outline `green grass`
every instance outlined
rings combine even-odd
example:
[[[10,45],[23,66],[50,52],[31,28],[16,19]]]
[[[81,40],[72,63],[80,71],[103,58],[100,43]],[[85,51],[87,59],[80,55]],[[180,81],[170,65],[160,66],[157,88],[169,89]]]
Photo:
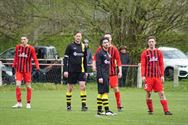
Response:
[[[181,82],[179,87],[173,87],[170,81],[165,84],[165,93],[169,102],[169,107],[173,114],[172,116],[165,116],[162,111],[162,107],[160,104],[158,95],[153,93],[152,98],[153,96],[154,110],[155,110],[154,115],[147,115],[147,109],[145,103],[145,93],[143,89],[131,88],[121,88],[121,93],[123,105],[125,107],[123,112],[118,113],[116,109],[115,99],[112,91],[110,92],[109,96],[110,109],[118,114],[115,116],[108,116],[96,117],[96,97],[97,96],[96,85],[92,83],[88,83],[87,90],[88,98],[87,102],[88,102],[89,112],[80,112],[80,106],[79,87],[76,85],[73,93],[72,106],[73,111],[69,112],[66,111],[66,104],[65,97],[66,85],[38,84],[33,84],[32,109],[29,110],[25,108],[25,100],[26,90],[22,91],[23,109],[12,109],[11,107],[15,102],[15,93],[14,88],[16,87],[12,85],[0,87],[0,125],[188,125],[188,81],[186,80]],[[21,87],[24,88],[24,86]]]

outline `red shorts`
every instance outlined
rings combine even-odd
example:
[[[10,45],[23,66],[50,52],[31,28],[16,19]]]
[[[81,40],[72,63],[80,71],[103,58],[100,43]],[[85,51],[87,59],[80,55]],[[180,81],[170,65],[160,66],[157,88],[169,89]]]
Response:
[[[16,72],[16,76],[15,74],[16,78],[16,81],[20,81],[24,80],[26,84],[27,83],[30,83],[31,81],[31,73],[30,72],[26,73]]]
[[[151,92],[153,89],[154,91],[155,92],[159,92],[164,90],[163,85],[163,84],[160,78],[153,77],[155,78],[146,78],[145,84],[144,87],[145,90]]]
[[[109,79],[110,87],[113,88],[118,87],[118,76],[116,75],[112,75],[114,76],[110,76]]]

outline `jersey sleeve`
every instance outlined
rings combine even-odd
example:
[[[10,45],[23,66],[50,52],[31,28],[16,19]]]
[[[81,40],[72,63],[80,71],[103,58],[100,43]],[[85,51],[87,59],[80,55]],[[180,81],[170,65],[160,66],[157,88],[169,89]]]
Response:
[[[99,47],[98,47],[94,55],[93,56],[93,61],[96,61],[96,54],[103,48]]]
[[[12,67],[16,68],[16,64],[18,61],[18,46],[19,48],[18,44],[15,48],[14,58],[13,62]]]
[[[87,71],[87,49],[84,45],[83,43],[82,46],[83,48],[84,46],[84,59],[83,64],[84,62],[84,69],[86,73]]]
[[[32,57],[35,63],[36,67],[36,69],[41,69],[39,68],[39,64],[36,54],[35,50],[32,46],[31,49],[32,47],[31,51],[32,49],[31,53],[32,51]]]
[[[146,62],[146,52],[144,50],[141,55],[141,75],[142,77],[145,76],[146,72],[145,74]]]
[[[160,74],[162,76],[164,76],[164,66],[163,55],[160,50],[159,52],[158,50],[159,56],[159,60]]]
[[[114,46],[115,58],[116,62],[118,66],[118,67],[122,65],[121,62],[121,60],[119,52],[117,48],[115,47]]]
[[[63,62],[64,66],[63,64],[63,69],[64,71],[68,71],[68,62],[70,50],[70,45],[68,45],[65,51],[64,56]]]
[[[102,63],[101,59],[101,55],[98,51],[98,53],[96,53],[96,64],[97,72],[97,76],[98,78],[102,78],[102,71],[101,67]]]

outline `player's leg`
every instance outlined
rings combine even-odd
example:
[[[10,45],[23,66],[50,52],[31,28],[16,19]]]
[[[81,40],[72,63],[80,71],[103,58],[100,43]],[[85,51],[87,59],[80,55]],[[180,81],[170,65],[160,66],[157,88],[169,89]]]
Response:
[[[85,81],[81,81],[79,82],[80,86],[80,95],[82,108],[80,109],[83,111],[87,111],[88,109],[87,105],[86,104],[87,97],[86,88]]]
[[[157,91],[160,98],[160,102],[163,108],[164,114],[167,115],[171,115],[173,114],[169,111],[168,106],[168,102],[164,93],[164,90],[163,83],[162,83],[160,78],[155,78],[155,81],[154,90],[156,93]]]
[[[116,76],[110,76],[110,85],[112,89],[113,87],[115,97],[116,99],[117,108],[119,112],[121,112],[123,107],[122,108],[121,97],[118,85],[118,77]]]
[[[13,106],[11,107],[14,108],[21,108],[22,107],[21,98],[21,85],[22,77],[23,77],[22,73],[18,72],[16,72],[15,76],[16,74],[16,97],[17,103]]]
[[[26,83],[27,95],[27,101],[26,108],[30,109],[31,108],[31,104],[29,103],[31,103],[32,91],[31,83]]]
[[[68,82],[67,86],[66,99],[67,107],[67,111],[71,111],[72,110],[71,106],[72,92],[73,88],[73,84],[69,84]]]
[[[87,111],[88,109],[87,105],[86,104],[87,99],[86,86],[86,74],[84,73],[79,73],[78,75],[78,79],[80,87],[80,95],[82,108],[80,109],[83,111]]]
[[[73,73],[70,73],[68,74],[67,85],[66,100],[67,107],[67,111],[71,111],[72,110],[71,103],[72,97],[73,85],[77,83],[77,77],[76,79],[77,74]]]
[[[102,94],[98,94],[97,97],[97,115],[103,115],[102,112],[103,114],[102,108],[103,104],[102,103]]]
[[[148,113],[151,114],[153,114],[154,108],[153,110],[153,105],[151,96],[152,90],[152,85],[153,83],[152,78],[146,78],[146,80],[144,84],[144,88],[146,92],[146,104],[148,109]]]
[[[103,95],[102,93],[102,100],[103,106],[105,110],[105,115],[110,116],[110,115],[114,115],[114,113],[110,110],[109,105],[108,93],[104,93]]]
[[[31,107],[31,101],[32,93],[31,80],[31,73],[23,73],[23,77],[25,82],[26,82],[27,95],[26,99],[27,97],[27,101],[26,108],[30,109]]]
[[[148,108],[148,112],[149,114],[153,114],[154,109],[153,111],[153,105],[151,96],[151,92],[150,91],[146,91],[146,103]]]
[[[168,102],[165,96],[164,91],[159,91],[161,92],[158,92],[160,98],[160,102],[163,108],[164,114],[167,115],[171,115],[173,114],[169,111],[168,106]]]

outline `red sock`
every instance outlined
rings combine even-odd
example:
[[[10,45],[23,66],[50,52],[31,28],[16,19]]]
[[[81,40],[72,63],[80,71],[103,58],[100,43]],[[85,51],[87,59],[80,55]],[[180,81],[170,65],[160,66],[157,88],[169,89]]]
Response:
[[[117,105],[117,109],[119,107],[122,107],[121,102],[120,92],[115,92],[115,96]]]
[[[21,88],[20,87],[16,87],[16,96],[17,102],[21,102]]]
[[[168,104],[167,100],[160,100],[160,104],[161,103],[163,107],[163,111],[166,112],[168,111]]]
[[[153,108],[152,99],[146,99],[146,103],[148,107],[148,110],[151,112],[153,112]]]
[[[29,88],[28,86],[27,91],[27,103],[30,103],[32,94],[32,88]]]

